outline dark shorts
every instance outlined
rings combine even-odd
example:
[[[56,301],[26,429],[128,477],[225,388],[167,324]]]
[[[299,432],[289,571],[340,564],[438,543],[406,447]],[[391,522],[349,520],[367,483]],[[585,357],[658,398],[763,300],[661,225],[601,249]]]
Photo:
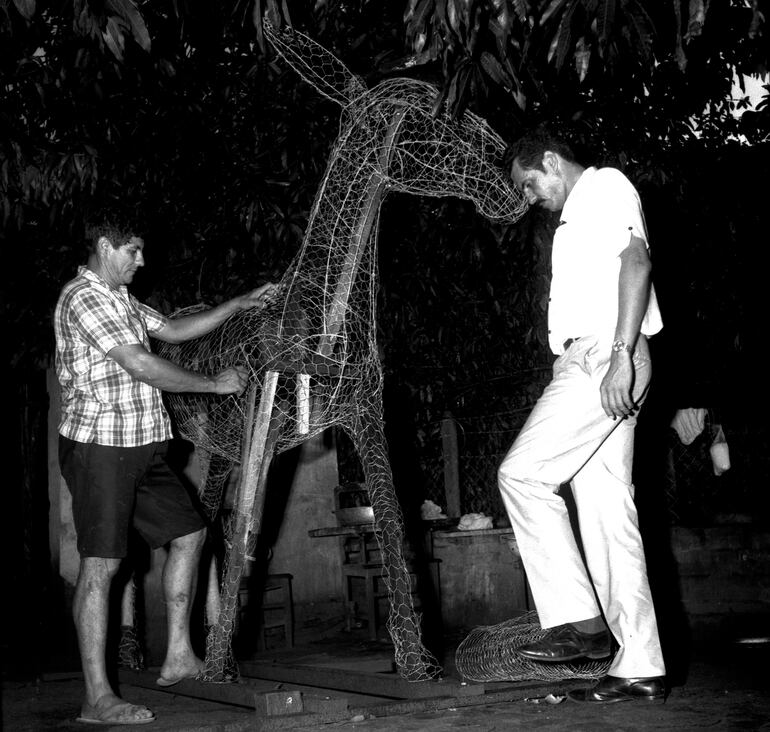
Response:
[[[81,557],[121,558],[126,556],[129,530],[132,525],[153,549],[163,546],[173,539],[195,532],[205,527],[205,523],[184,486],[165,460],[168,444],[164,442],[137,447],[117,447],[78,442],[59,436],[59,461],[62,473],[72,496],[72,508],[78,548]]]

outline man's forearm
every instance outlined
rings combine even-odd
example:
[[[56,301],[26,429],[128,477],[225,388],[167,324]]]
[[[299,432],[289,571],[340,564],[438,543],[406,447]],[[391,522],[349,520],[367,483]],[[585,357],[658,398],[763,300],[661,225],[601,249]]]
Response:
[[[180,343],[200,337],[210,332],[227,320],[231,315],[241,309],[234,298],[213,308],[170,320],[166,328],[160,334],[152,334],[169,343]]]
[[[644,242],[632,236],[632,241],[628,248],[621,254],[621,264],[618,283],[618,316],[615,334],[615,340],[621,340],[633,347],[638,337],[649,299],[651,265]]]
[[[618,315],[615,333],[615,341],[622,341],[622,346],[611,350],[609,367],[600,385],[600,395],[602,407],[607,415],[613,419],[622,419],[632,414],[636,406],[632,393],[634,378],[634,369],[632,353],[637,341],[649,299],[651,266],[644,241],[632,236],[630,244],[620,255],[621,264],[618,282]]]
[[[108,355],[120,364],[133,378],[165,391],[174,392],[186,392],[217,393],[217,387],[216,378],[190,371],[147,351],[139,345],[133,346],[122,346],[112,349]]]
[[[166,325],[159,331],[155,331],[152,335],[162,341],[173,343],[180,343],[205,335],[220,325],[236,312],[257,307],[262,308],[272,299],[277,288],[275,284],[268,282],[249,292],[231,299],[214,308],[167,321]]]

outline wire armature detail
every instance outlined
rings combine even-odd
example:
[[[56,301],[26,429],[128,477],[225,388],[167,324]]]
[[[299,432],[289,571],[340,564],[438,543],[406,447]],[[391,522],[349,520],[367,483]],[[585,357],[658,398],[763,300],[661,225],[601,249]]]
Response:
[[[374,514],[375,534],[383,556],[383,574],[391,605],[387,627],[394,645],[396,665],[404,679],[416,681],[438,677],[441,668],[423,644],[403,549],[403,518],[395,494],[383,430],[382,373],[376,341],[377,253],[378,220],[384,196],[390,191],[429,196],[454,196],[472,201],[481,215],[498,222],[515,222],[527,208],[501,164],[506,144],[482,119],[469,112],[458,122],[445,113],[433,114],[437,88],[414,79],[389,79],[369,90],[339,60],[307,36],[290,29],[278,31],[266,23],[265,34],[282,59],[318,91],[342,106],[340,130],[311,211],[302,247],[280,281],[276,298],[263,310],[239,312],[205,338],[178,346],[164,346],[162,355],[186,367],[211,374],[237,364],[249,364],[249,389],[242,397],[170,394],[170,405],[182,434],[206,454],[210,471],[201,499],[215,514],[227,474],[238,465],[240,478],[228,535],[228,550],[223,569],[220,617],[209,633],[205,679],[222,682],[224,663],[229,654],[240,578],[245,560],[259,532],[267,468],[273,455],[291,448],[335,425],[349,435],[361,460]]]

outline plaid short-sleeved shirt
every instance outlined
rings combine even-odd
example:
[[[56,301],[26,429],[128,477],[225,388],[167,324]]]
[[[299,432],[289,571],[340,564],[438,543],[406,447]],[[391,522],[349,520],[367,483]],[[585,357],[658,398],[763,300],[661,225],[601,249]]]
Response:
[[[167,318],[130,295],[125,286],[115,290],[87,267],[81,266],[76,277],[63,287],[54,313],[54,325],[56,340],[56,369],[61,388],[61,417],[59,427],[60,434],[74,441],[124,447],[131,447],[169,439],[172,435],[169,417],[163,405],[161,391],[134,378],[106,354],[116,346],[139,344],[150,351],[149,333],[163,329]]]

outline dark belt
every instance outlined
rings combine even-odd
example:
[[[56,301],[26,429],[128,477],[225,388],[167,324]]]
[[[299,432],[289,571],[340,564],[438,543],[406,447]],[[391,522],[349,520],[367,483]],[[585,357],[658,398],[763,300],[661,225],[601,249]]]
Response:
[[[581,337],[576,337],[574,338],[570,338],[564,341],[563,345],[564,351],[568,350],[568,349],[571,345],[581,339],[579,338]]]

